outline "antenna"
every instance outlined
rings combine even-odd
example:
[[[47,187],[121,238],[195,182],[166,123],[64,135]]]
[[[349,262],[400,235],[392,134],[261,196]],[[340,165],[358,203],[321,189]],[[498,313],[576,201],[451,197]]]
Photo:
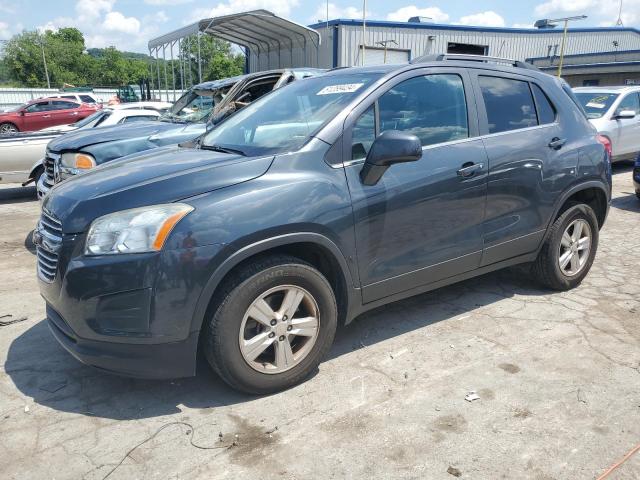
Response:
[[[622,27],[624,26],[623,23],[621,16],[622,14],[623,0],[620,0],[618,18],[616,22],[616,26],[620,26]]]

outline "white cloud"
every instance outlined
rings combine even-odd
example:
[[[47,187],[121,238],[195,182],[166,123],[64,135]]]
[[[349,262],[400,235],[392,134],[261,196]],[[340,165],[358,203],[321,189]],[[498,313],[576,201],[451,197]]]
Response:
[[[363,16],[363,10],[353,6],[341,7],[333,3],[329,3],[329,19],[336,19],[340,18],[345,19],[353,19],[357,18],[361,19]],[[309,18],[309,21],[314,23],[317,21],[325,21],[327,17],[327,4],[322,2],[318,7],[313,16]],[[366,17],[371,18],[370,12],[368,12]]]
[[[531,23],[514,23],[512,26],[512,28],[521,28],[519,29],[526,28],[534,28],[533,26],[533,22]]]
[[[487,11],[460,17],[459,23],[463,25],[477,26],[498,27],[505,27],[505,21],[503,17],[493,11]]]
[[[145,50],[146,43],[153,35],[157,34],[158,29],[157,24],[167,20],[165,12],[156,12],[150,22],[142,23],[137,17],[127,16],[115,9],[116,0],[77,0],[75,7],[76,17],[58,17],[36,28],[41,31],[48,30],[55,31],[63,27],[76,27],[83,32],[87,48],[115,46],[123,50]]]
[[[600,4],[600,0],[550,0],[535,7],[535,13],[537,16],[544,17],[554,13],[584,13]],[[610,10],[610,5],[608,7]]]
[[[144,0],[144,3],[155,6],[170,6],[182,4],[190,3],[194,0]]]
[[[4,40],[10,38],[12,35],[10,28],[8,23],[1,21],[0,22],[0,39]]]
[[[188,18],[188,22],[199,20],[199,19],[226,15],[258,9],[265,9],[277,15],[287,17],[291,17],[294,7],[299,6],[299,0],[229,0],[219,3],[211,8],[198,8],[193,10]]]
[[[449,20],[449,15],[443,12],[440,8],[436,7],[419,8],[414,5],[403,7],[386,15],[386,19],[391,21],[406,22],[410,17],[418,16],[431,18],[436,23],[442,23]]]
[[[145,15],[143,18],[143,24],[154,23],[165,23],[169,20],[169,16],[162,10],[150,15]]]
[[[121,13],[117,11],[113,12],[108,12],[105,17],[104,21],[102,25],[104,29],[108,31],[121,32],[133,35],[139,34],[141,23],[136,17],[126,17]]]

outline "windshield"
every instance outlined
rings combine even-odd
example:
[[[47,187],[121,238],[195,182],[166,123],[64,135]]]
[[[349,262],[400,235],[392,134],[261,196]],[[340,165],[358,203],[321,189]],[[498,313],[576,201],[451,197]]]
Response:
[[[575,96],[576,96],[586,112],[588,119],[597,119],[602,117],[610,108],[619,95],[614,93],[586,92],[575,92]]]
[[[300,80],[275,91],[252,103],[230,117],[205,136],[201,143],[202,149],[215,147],[239,151],[247,155],[256,155],[280,153],[299,149],[321,128],[333,118],[357,95],[369,84],[380,77],[380,73],[346,74],[322,76]]]
[[[107,118],[112,114],[112,110],[108,109],[104,109],[98,111],[91,115],[85,118],[74,123],[73,126],[78,128],[89,127],[93,127],[97,126],[103,122]]]
[[[189,123],[205,122],[214,107],[223,100],[229,90],[234,85],[232,84],[222,88],[210,91],[199,90],[198,92],[190,90],[178,99],[170,109],[160,117],[160,121],[173,121]]]

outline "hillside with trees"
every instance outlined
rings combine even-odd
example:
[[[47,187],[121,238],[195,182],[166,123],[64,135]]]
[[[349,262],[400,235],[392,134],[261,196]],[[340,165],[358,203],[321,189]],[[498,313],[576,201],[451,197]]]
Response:
[[[82,33],[77,28],[62,28],[57,31],[47,31],[42,34],[36,31],[25,31],[14,36],[5,43],[0,59],[0,83],[23,87],[47,87],[43,58],[43,50],[52,89],[68,84],[78,86],[109,87],[136,83],[142,78],[148,78],[153,74],[154,82],[160,69],[161,82],[164,87],[164,72],[167,71],[167,83],[171,89],[174,81],[178,88],[181,84],[180,74],[184,70],[185,80],[192,79],[195,84],[198,78],[197,55],[197,41],[185,42],[180,53],[176,52],[174,60],[156,60],[145,54],[119,51],[115,47],[87,49]],[[244,66],[244,56],[233,52],[232,46],[227,42],[208,36],[201,36],[202,81],[215,79],[242,74]],[[191,56],[191,73],[187,70]]]

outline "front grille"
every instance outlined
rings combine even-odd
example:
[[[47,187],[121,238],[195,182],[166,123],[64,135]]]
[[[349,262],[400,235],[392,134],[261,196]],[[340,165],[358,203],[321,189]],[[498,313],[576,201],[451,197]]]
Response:
[[[55,278],[58,264],[58,252],[62,242],[62,226],[61,222],[48,212],[43,209],[40,220],[38,224],[37,233],[41,236],[42,240],[38,242],[36,250],[37,254],[38,272],[40,278],[48,282],[52,282]]]
[[[44,182],[47,187],[51,188],[55,183],[55,162],[59,160],[60,156],[61,155],[48,151],[47,152],[44,160],[45,176]]]

